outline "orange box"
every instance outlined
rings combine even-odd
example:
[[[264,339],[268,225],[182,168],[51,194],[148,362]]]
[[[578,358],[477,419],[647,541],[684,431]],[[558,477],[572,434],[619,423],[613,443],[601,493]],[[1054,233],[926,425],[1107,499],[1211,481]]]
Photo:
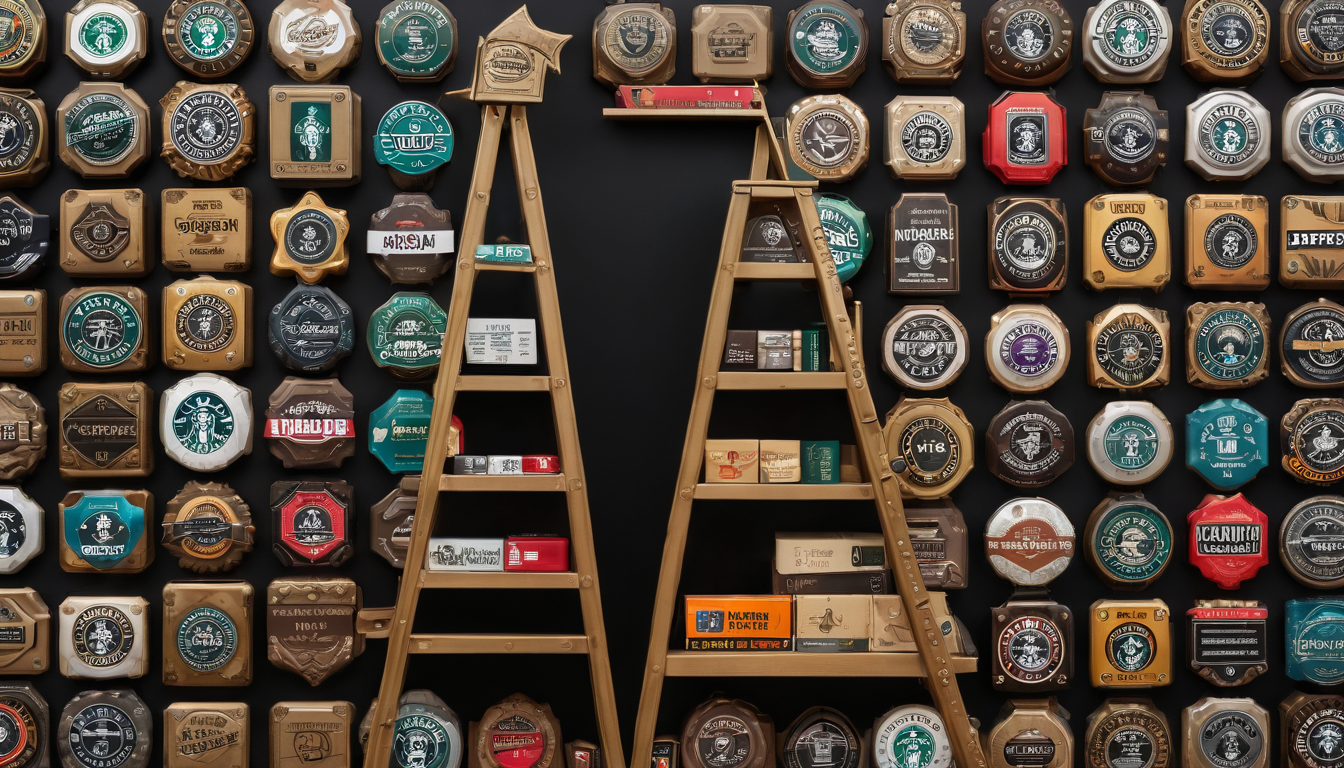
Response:
[[[686,620],[687,650],[706,651],[789,651],[793,649],[793,596],[762,595],[695,596],[687,595],[686,600]]]

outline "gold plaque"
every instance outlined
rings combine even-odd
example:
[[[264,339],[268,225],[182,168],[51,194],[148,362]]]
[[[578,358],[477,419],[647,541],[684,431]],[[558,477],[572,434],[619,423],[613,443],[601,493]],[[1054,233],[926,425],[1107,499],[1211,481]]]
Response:
[[[204,483],[190,481],[167,503],[164,517],[162,545],[172,555],[178,557],[179,567],[198,573],[213,573],[232,570],[253,547],[254,528],[249,506],[229,485],[214,482]]]
[[[1182,710],[1185,736],[1183,748],[1183,763],[1186,768],[1224,768],[1233,764],[1239,768],[1268,768],[1271,764],[1271,733],[1273,732],[1270,713],[1251,698],[1227,698],[1207,696]],[[1249,634],[1246,630],[1228,629],[1228,635],[1235,633]],[[1281,763],[1282,768],[1287,768],[1288,763]]]
[[[0,81],[11,82],[21,82],[39,69],[45,63],[47,48],[47,21],[40,0],[5,0],[0,6],[5,11],[7,31],[3,54],[0,58]],[[44,750],[41,768],[45,768],[45,752]]]
[[[164,685],[177,686],[235,687],[250,685],[252,675],[253,587],[245,581],[171,581],[163,587],[162,648],[162,677]]]
[[[68,275],[81,277],[110,276],[118,278],[142,277],[152,270],[153,262],[148,259],[150,231],[150,203],[140,189],[79,190],[71,188],[61,198],[60,223],[60,266]]]
[[[1259,75],[1268,57],[1270,25],[1269,13],[1259,0],[1186,0],[1179,26],[1182,52],[1182,65],[1198,81],[1233,85],[1245,84]]]
[[[542,101],[546,69],[560,73],[560,49],[573,37],[543,30],[537,27],[523,5],[483,38],[478,38],[474,72],[469,98],[480,103],[537,103]]]
[[[846,97],[838,94],[821,94],[804,98],[796,102],[789,108],[787,116],[787,149],[794,164],[801,170],[816,179],[831,182],[851,181],[866,165],[869,157],[870,133],[868,119],[859,105]]]
[[[118,83],[94,83],[86,82],[67,95],[57,107],[56,118],[58,155],[63,162],[83,178],[125,178],[149,157],[150,112],[147,105],[136,92]]]
[[[1170,379],[1170,325],[1165,311],[1132,304],[1121,304],[1097,314],[1087,325],[1088,363],[1088,382],[1091,386],[1133,392],[1167,385]]]
[[[593,69],[594,77],[605,86],[614,88],[620,85],[658,85],[666,83],[674,77],[677,48],[676,22],[673,10],[658,3],[640,2],[623,2],[609,5],[595,18],[592,35]]]
[[[1344,197],[1290,196],[1281,198],[1280,233],[1279,283],[1289,288],[1330,289],[1344,288]]]
[[[107,373],[146,370],[149,366],[151,339],[148,324],[148,295],[136,286],[116,285],[75,288],[63,295],[59,308],[60,328],[60,359],[63,366],[70,371]]]
[[[1248,387],[1266,378],[1269,372],[1270,346],[1270,318],[1264,303],[1227,302],[1191,304],[1186,310],[1186,374],[1188,384],[1207,389],[1231,389]]]
[[[1147,193],[1100,194],[1085,206],[1083,228],[1084,286],[1096,291],[1122,288],[1145,288],[1160,292],[1169,281],[1171,270],[1170,243],[1166,200]]]
[[[180,80],[160,101],[163,111],[163,143],[161,155],[180,176],[213,182],[224,181],[252,161],[255,155],[255,107],[242,88],[234,84],[199,84]]]
[[[353,66],[359,59],[362,47],[362,31],[350,6],[340,0],[283,0],[272,12],[268,29],[268,50],[275,61],[294,79],[310,83],[325,83],[335,79],[342,69]]]
[[[252,287],[240,282],[203,276],[191,280],[179,280],[165,287],[162,294],[163,362],[170,368],[194,371],[233,371],[252,365]]]
[[[0,589],[0,671],[7,675],[22,674],[38,674],[48,670],[50,663],[50,612],[37,590],[29,587]]]
[[[328,207],[317,193],[307,192],[293,208],[277,210],[271,217],[271,232],[276,244],[270,267],[272,273],[280,276],[293,275],[306,284],[317,284],[328,274],[342,275],[346,272],[349,262],[347,239],[350,227],[346,210]]]
[[[961,72],[965,54],[968,21],[960,0],[896,0],[887,5],[882,25],[883,64],[898,83],[927,84],[947,84],[956,80]]]
[[[893,178],[943,180],[955,178],[965,163],[965,107],[957,97],[915,96],[897,96],[885,108],[886,136],[884,160]]]
[[[1192,288],[1223,290],[1263,290],[1269,283],[1268,200],[1263,196],[1228,194],[1200,194],[1191,196],[1186,200],[1185,223],[1185,283]]]
[[[270,176],[283,186],[323,187],[352,186],[361,179],[361,99],[347,86],[321,85],[309,86],[279,86],[270,87],[269,133],[270,137]]]
[[[283,701],[275,704],[270,711],[270,768],[351,768],[353,761],[351,745],[355,727],[355,705],[347,701]]]
[[[68,479],[100,477],[145,477],[152,472],[154,464],[152,437],[155,427],[153,416],[153,392],[144,382],[124,383],[65,383],[59,393],[59,470],[62,477]]]
[[[87,74],[93,78],[121,80],[131,73],[146,56],[148,49],[148,22],[144,13],[130,0],[80,0],[65,16],[65,55]]]
[[[210,702],[206,703],[178,702],[170,704],[164,711],[163,730],[164,768],[248,768],[250,747],[249,708],[245,702]]]
[[[1091,623],[1091,684],[1099,688],[1143,688],[1170,685],[1172,676],[1173,634],[1171,630],[1170,611],[1162,600],[1117,600],[1103,599],[1093,603],[1090,609]]]
[[[33,90],[0,88],[0,124],[5,125],[8,138],[3,160],[0,164],[0,187],[34,186],[45,176],[50,166],[48,148],[50,137],[44,102]],[[12,10],[12,3],[0,3],[0,9]],[[18,23],[12,15],[9,23]],[[0,62],[0,73],[4,72],[4,65]],[[33,0],[32,7],[41,7]],[[28,0],[21,0],[20,5],[27,4]],[[14,45],[17,41],[10,39],[9,44]]]
[[[0,374],[7,376],[34,376],[46,370],[46,292],[40,289],[23,290],[0,290]]]
[[[223,188],[196,187],[165,189],[162,194],[162,260],[169,270],[183,272],[242,272],[251,268],[252,196],[247,187]]]
[[[769,79],[773,73],[773,10],[770,6],[732,4],[728,5],[699,5],[692,10],[692,74],[705,83],[738,83],[743,84]]]
[[[903,398],[887,413],[883,433],[892,467],[904,498],[933,499],[948,495],[965,477],[974,465],[974,433],[963,411],[946,398]]]
[[[1087,719],[1087,728],[1084,740],[1085,768],[1115,768],[1114,755],[1117,751],[1126,756],[1132,751],[1139,752],[1145,768],[1170,768],[1174,763],[1176,749],[1173,745],[1173,733],[1163,712],[1148,698],[1108,698]]]
[[[1042,699],[1010,699],[1001,709],[998,721],[989,732],[987,753],[990,768],[1072,768],[1074,740],[1069,721],[1069,713],[1060,706],[1055,696]],[[1023,621],[1024,627],[1013,640],[1046,636],[1037,626],[1049,623],[1031,615]],[[999,652],[1029,659],[1029,652],[1014,647]]]

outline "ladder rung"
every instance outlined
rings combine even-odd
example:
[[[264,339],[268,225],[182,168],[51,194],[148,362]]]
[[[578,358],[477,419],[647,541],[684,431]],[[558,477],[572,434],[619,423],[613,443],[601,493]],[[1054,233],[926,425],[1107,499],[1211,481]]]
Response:
[[[716,389],[722,390],[802,390],[845,389],[847,385],[847,375],[842,372],[799,372],[779,371],[775,372],[723,371],[718,374]]]
[[[588,638],[584,635],[473,634],[412,634],[409,653],[414,654],[493,654],[497,653],[532,654],[588,654]]]
[[[495,271],[525,273],[534,273],[537,269],[537,264],[533,263],[500,263],[492,262],[474,261],[476,271]]]
[[[736,262],[734,274],[736,280],[767,281],[772,280],[785,281],[816,280],[816,274],[814,266],[810,263]]]
[[[733,652],[706,652],[671,650],[666,661],[666,675],[673,677],[924,677],[924,668],[918,654],[914,652],[894,653],[867,652],[863,653]],[[955,673],[971,673],[976,671],[977,657],[953,655],[952,666]]]
[[[873,492],[870,484],[864,483],[816,484],[792,483],[700,483],[695,486],[695,499],[721,500],[873,500]]]
[[[456,391],[549,391],[551,384],[550,376],[498,375],[460,375],[457,380]]]
[[[580,584],[576,572],[547,572],[543,573],[499,572],[424,571],[421,584],[426,588],[435,589],[577,589]]]
[[[368,638],[385,638],[389,635],[395,612],[395,606],[389,607],[363,608],[358,612],[356,624],[356,631]]]
[[[440,491],[565,491],[567,484],[565,474],[555,474],[507,475],[443,475],[440,480]]]

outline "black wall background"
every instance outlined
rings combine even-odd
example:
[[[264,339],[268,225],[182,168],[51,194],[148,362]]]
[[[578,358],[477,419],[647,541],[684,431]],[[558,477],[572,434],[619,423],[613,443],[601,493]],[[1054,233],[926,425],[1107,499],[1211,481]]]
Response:
[[[528,8],[541,28],[575,35],[562,54],[563,75],[549,75],[545,102],[529,112],[554,253],[590,496],[618,704],[627,750],[637,708],[660,554],[695,378],[701,337],[732,180],[746,176],[754,126],[744,123],[623,123],[602,120],[612,94],[591,77],[590,29],[602,2],[541,0]],[[1220,691],[1186,669],[1182,621],[1173,637],[1174,684],[1149,692],[1177,729],[1181,710],[1206,695],[1251,696],[1271,710],[1296,686],[1283,675],[1283,600],[1311,593],[1290,579],[1277,559],[1235,593],[1221,592],[1185,562],[1185,516],[1209,489],[1182,465],[1184,415],[1216,395],[1184,384],[1184,308],[1194,301],[1257,300],[1267,303],[1277,329],[1288,312],[1319,294],[1273,286],[1262,293],[1192,291],[1175,279],[1162,294],[1128,290],[1091,294],[1080,285],[1081,204],[1108,189],[1081,161],[1082,115],[1106,90],[1082,67],[1080,51],[1055,92],[1068,111],[1069,164],[1049,186],[1009,189],[983,168],[979,150],[988,106],[1003,89],[985,77],[978,28],[989,2],[966,2],[971,32],[964,74],[951,88],[898,86],[882,68],[877,45],[867,52],[868,70],[847,94],[866,110],[873,128],[873,160],[854,182],[821,188],[849,195],[868,213],[879,239],[870,263],[850,284],[866,308],[864,348],[879,412],[893,406],[901,392],[879,369],[878,335],[904,300],[884,294],[881,260],[886,211],[903,191],[943,191],[961,208],[962,293],[946,300],[974,342],[968,370],[946,391],[980,433],[1011,396],[989,380],[979,347],[992,313],[1011,302],[986,286],[986,205],[1007,192],[1062,197],[1068,206],[1072,261],[1068,287],[1046,303],[1070,325],[1075,356],[1063,381],[1045,394],[1079,432],[1114,394],[1085,386],[1082,347],[1086,319],[1114,303],[1137,302],[1164,309],[1172,316],[1173,384],[1150,395],[1178,430],[1178,454],[1166,472],[1144,490],[1176,527],[1176,558],[1162,580],[1138,595],[1110,592],[1079,559],[1052,594],[1080,614],[1100,597],[1159,597],[1180,617],[1196,598],[1264,599],[1271,607],[1271,674],[1241,688]],[[375,368],[363,340],[369,314],[396,290],[361,255],[368,220],[397,190],[373,159],[369,139],[382,113],[395,104],[469,86],[474,42],[515,9],[513,2],[451,3],[463,41],[457,68],[442,85],[399,86],[379,64],[370,40],[381,3],[353,0],[366,40],[363,60],[339,79],[363,97],[364,181],[356,187],[319,192],[329,204],[349,210],[353,256],[349,274],[324,281],[351,304],[359,318],[356,350],[336,371],[356,397],[359,450],[340,472],[310,474],[350,480],[359,510],[357,556],[339,572],[359,581],[368,605],[392,604],[399,574],[369,550],[368,508],[397,482],[366,449],[367,415],[404,384]],[[141,595],[152,601],[150,673],[137,681],[67,681],[53,668],[33,680],[56,713],[80,689],[131,687],[157,712],[173,701],[244,700],[252,706],[252,760],[266,761],[266,709],[280,700],[349,699],[363,716],[380,680],[385,642],[372,640],[364,656],[317,688],[267,663],[260,623],[253,634],[254,682],[247,688],[169,688],[160,684],[161,591],[168,580],[194,578],[161,552],[151,569],[139,575],[65,574],[58,566],[56,505],[69,487],[149,487],[156,496],[156,513],[194,474],[160,454],[153,477],[135,483],[63,482],[56,473],[54,438],[50,457],[22,485],[47,510],[47,552],[2,586],[36,586],[54,613],[67,594]],[[874,510],[861,503],[701,503],[695,507],[682,593],[768,592],[774,530],[878,530]],[[467,721],[514,690],[553,704],[567,738],[596,738],[583,657],[412,657],[410,685],[432,688]],[[1182,165],[1186,106],[1207,89],[1180,68],[1177,50],[1162,81],[1146,88],[1170,114],[1173,159],[1150,188],[1170,201],[1174,274],[1183,273],[1183,200],[1192,193],[1247,192],[1272,199],[1271,244],[1277,249],[1277,200],[1287,193],[1330,194],[1338,188],[1306,182],[1280,160],[1278,119],[1287,100],[1303,89],[1279,70],[1276,13],[1270,66],[1248,89],[1274,114],[1272,161],[1244,183],[1209,183]],[[893,705],[930,700],[915,679],[672,679],[666,685],[658,731],[674,731],[692,706],[716,689],[755,702],[782,726],[810,705],[832,704],[865,726]],[[881,165],[882,107],[897,94],[949,94],[966,104],[968,165],[954,182],[912,183],[892,180]],[[577,596],[569,593],[427,592],[419,622],[424,631],[580,631]],[[852,440],[842,393],[721,394],[709,436]],[[231,377],[252,390],[257,415],[286,372],[266,348],[263,319],[294,283],[268,273],[270,214],[304,194],[272,185],[263,163],[249,165],[236,179],[254,191],[253,267],[256,363]],[[548,405],[541,395],[465,394],[457,405],[470,453],[553,452]],[[972,535],[971,587],[950,597],[984,655],[989,647],[989,611],[1011,593],[979,557],[984,521],[1000,504],[1024,493],[990,477],[980,463],[953,494]],[[438,531],[470,536],[566,530],[563,502],[540,495],[451,496]],[[253,454],[211,477],[231,484],[251,504],[258,529],[257,548],[232,575],[252,582],[260,600],[270,579],[311,573],[284,569],[270,553],[269,483],[292,476],[268,452],[258,430]],[[737,297],[733,328],[795,327],[820,317],[814,295],[795,286],[756,285]],[[139,186],[156,202],[163,187],[190,186],[155,156],[126,182],[83,181],[58,162],[38,186],[16,192],[39,211],[56,216],[59,194],[68,188]],[[456,156],[431,193],[460,226],[479,127],[477,106],[455,98],[443,104],[457,132]],[[162,140],[160,98],[183,75],[162,50],[161,23],[168,0],[142,0],[151,28],[150,58],[125,81],[152,105],[155,147]],[[61,52],[63,15],[73,2],[48,2],[50,66],[28,84],[46,101],[49,116],[81,77]],[[1081,446],[1077,465],[1041,494],[1061,505],[1080,529],[1108,488],[1087,464]],[[526,276],[487,274],[478,283],[477,316],[533,316],[533,296]],[[1242,490],[1271,517],[1273,542],[1285,511],[1320,490],[1296,483],[1277,466],[1273,465]],[[233,77],[258,105],[259,156],[266,158],[267,88],[291,82],[259,46]],[[1083,620],[1075,628],[1075,684],[1060,695],[1081,743],[1085,718],[1107,695],[1087,685],[1088,628]],[[1313,395],[1279,375],[1276,348],[1271,378],[1239,396],[1276,423],[1296,399]],[[774,2],[776,74],[766,85],[772,115],[806,94],[784,71],[783,40],[789,2]],[[1006,697],[990,689],[987,660],[959,680],[970,709],[988,728]],[[63,371],[52,336],[47,373],[18,383],[36,394],[54,420],[57,390],[64,381],[107,379]],[[511,175],[504,162],[486,237],[521,235]],[[681,39],[675,83],[690,83],[690,0],[672,0]],[[35,283],[48,292],[50,329],[63,292],[95,281],[70,279],[51,264]],[[151,292],[153,333],[160,333],[158,291],[179,276],[160,267],[137,283]],[[158,363],[142,377],[159,393],[181,377]],[[873,42],[878,40],[884,3],[861,0]],[[249,4],[263,35],[274,1]],[[1064,0],[1079,27],[1087,9],[1084,0]],[[451,285],[445,278],[432,291],[446,307]]]

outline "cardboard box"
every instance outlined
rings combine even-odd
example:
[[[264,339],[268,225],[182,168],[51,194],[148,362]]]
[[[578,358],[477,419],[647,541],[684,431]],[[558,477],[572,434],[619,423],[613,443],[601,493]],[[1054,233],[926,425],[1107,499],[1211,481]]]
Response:
[[[892,574],[889,570],[810,574],[781,574],[772,565],[772,590],[776,594],[891,594],[895,591]]]
[[[899,595],[873,595],[872,600],[871,632],[869,650],[876,652],[913,652],[917,651],[904,606]],[[945,592],[930,591],[928,595],[934,615],[942,631],[945,643],[952,653],[959,654],[965,652],[959,626],[953,618],[947,605]]]
[[[707,440],[705,451],[705,483],[759,483],[759,440]]]
[[[801,456],[801,443],[797,440],[761,440],[759,444],[760,462],[760,483],[799,483],[802,479]]]
[[[859,533],[776,533],[775,565],[780,574],[817,573],[832,573],[862,571],[881,571],[886,569],[884,542],[881,534]]]
[[[792,651],[793,617],[793,596],[758,595],[696,596],[688,595],[685,599],[687,650],[706,651]]]
[[[869,651],[874,595],[796,595],[793,600],[796,619],[795,636],[795,650],[799,652],[822,653],[863,652]]]

